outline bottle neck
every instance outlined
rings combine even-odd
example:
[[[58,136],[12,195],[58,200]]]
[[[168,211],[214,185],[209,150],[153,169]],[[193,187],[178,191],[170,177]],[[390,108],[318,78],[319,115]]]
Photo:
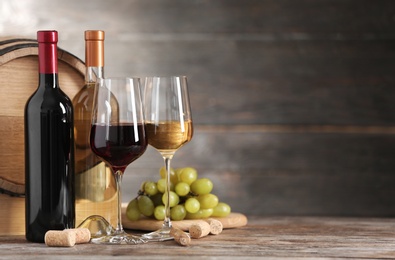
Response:
[[[86,83],[94,83],[100,78],[104,78],[104,41],[102,40],[86,40],[85,43],[85,56],[86,70],[86,74],[85,79]]]
[[[47,74],[43,73],[40,73],[39,76],[39,85],[40,87],[51,88],[56,89],[54,88],[59,88],[58,79],[58,74],[56,73],[51,73]]]
[[[39,65],[39,85],[48,88],[58,88],[58,77],[57,44],[55,43],[39,43],[38,49]]]
[[[90,83],[94,83],[100,78],[104,78],[104,40],[96,40],[90,39],[85,41],[85,61],[86,67],[85,82]]]
[[[88,66],[86,67],[85,82],[88,83],[93,83],[97,82],[97,79],[102,78],[104,78],[104,67],[98,67]]]
[[[57,49],[57,44],[55,43],[39,43],[38,47],[39,67],[39,73],[42,74],[57,74],[58,72],[58,65],[57,58],[58,60]]]

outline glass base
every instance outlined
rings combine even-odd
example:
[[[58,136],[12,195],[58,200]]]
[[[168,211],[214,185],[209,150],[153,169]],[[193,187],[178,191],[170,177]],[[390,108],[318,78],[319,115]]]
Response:
[[[170,230],[171,228],[164,227],[156,231],[150,233],[144,234],[141,237],[146,241],[153,241],[151,242],[158,241],[165,241],[174,239],[175,238],[170,235]]]
[[[85,228],[89,229],[92,238],[96,238],[101,237],[115,233],[117,231],[111,225],[104,217],[97,215],[93,215],[88,217],[77,227],[80,228]]]
[[[131,235],[122,230],[118,232],[118,231],[113,234],[95,238],[91,238],[91,242],[95,244],[142,244],[147,242],[146,240],[139,236]]]
[[[148,242],[140,236],[132,235],[128,234],[123,230],[118,230],[112,227],[110,223],[105,219],[101,216],[97,215],[92,215],[85,219],[78,227],[83,228],[88,228],[91,234],[91,242],[97,244],[140,244]]]

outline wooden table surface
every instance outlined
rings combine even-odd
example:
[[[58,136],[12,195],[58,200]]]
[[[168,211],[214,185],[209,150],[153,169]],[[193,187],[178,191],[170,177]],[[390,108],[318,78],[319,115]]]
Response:
[[[249,217],[249,222],[247,226],[240,228],[224,230],[221,234],[216,236],[212,235],[199,239],[193,239],[190,247],[180,246],[173,241],[155,242],[139,245],[108,245],[82,244],[69,248],[58,248],[27,242],[23,236],[0,236],[0,259],[27,259],[31,258],[40,259],[107,259],[115,255],[119,259],[172,259],[176,258],[191,259],[199,258],[210,259],[225,259],[276,258],[338,258],[363,258],[376,259],[395,258],[395,219],[387,218],[342,218],[320,217]]]

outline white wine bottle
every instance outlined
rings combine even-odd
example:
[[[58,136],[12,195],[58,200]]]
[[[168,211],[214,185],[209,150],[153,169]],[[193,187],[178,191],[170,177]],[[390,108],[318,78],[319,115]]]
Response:
[[[92,117],[93,94],[96,82],[99,78],[104,78],[104,43],[105,35],[104,31],[96,30],[89,30],[85,32],[85,62],[86,66],[85,85],[76,95],[73,99],[74,112],[74,129],[75,151],[75,166],[76,214],[76,224],[78,225],[86,218],[92,215],[99,215],[105,218],[110,224],[115,225],[117,220],[117,194],[115,181],[110,168],[93,153],[90,147],[89,139]]]

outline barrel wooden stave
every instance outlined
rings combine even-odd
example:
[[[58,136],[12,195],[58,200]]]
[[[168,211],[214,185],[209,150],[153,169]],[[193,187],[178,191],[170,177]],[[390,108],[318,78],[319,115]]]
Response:
[[[24,158],[24,108],[27,100],[38,87],[38,50],[36,41],[23,39],[8,39],[0,42],[0,151],[0,192],[19,196],[24,194],[25,175]],[[64,50],[58,48],[58,60],[59,82],[62,90],[72,99],[84,84],[84,79],[85,65],[81,60]]]

